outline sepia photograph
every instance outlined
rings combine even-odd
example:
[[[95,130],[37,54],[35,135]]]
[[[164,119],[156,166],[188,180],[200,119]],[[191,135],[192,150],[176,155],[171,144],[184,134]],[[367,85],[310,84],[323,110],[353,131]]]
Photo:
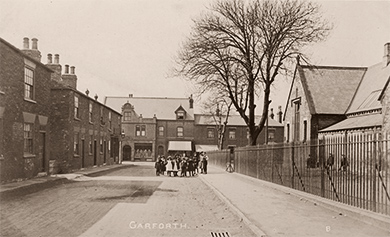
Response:
[[[7,237],[334,237],[390,237],[390,0],[61,0],[0,0],[0,237]]]

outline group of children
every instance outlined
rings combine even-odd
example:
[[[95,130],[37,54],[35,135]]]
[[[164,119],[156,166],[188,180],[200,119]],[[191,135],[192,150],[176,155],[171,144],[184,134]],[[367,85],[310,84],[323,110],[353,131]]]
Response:
[[[157,176],[166,174],[167,176],[180,177],[190,176],[194,176],[200,173],[207,174],[208,157],[203,151],[199,156],[191,157],[176,155],[174,157],[168,156],[166,159],[165,156],[159,156],[155,163],[156,174]]]

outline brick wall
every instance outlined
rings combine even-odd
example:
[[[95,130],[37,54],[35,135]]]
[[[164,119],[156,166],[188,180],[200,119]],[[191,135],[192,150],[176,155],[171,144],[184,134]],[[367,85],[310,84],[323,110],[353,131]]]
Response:
[[[312,126],[311,122],[312,120],[308,101],[305,94],[300,76],[297,70],[293,83],[290,96],[286,106],[286,110],[284,124],[284,137],[285,135],[284,142],[289,141],[289,142],[293,141],[294,137],[294,130],[295,122],[294,118],[295,114],[293,101],[300,100],[300,117],[299,132],[299,136],[298,141],[303,141],[304,137],[304,124],[303,126],[304,121],[307,121],[307,139],[312,138],[311,131]],[[287,130],[287,126],[289,123],[289,132]],[[289,138],[287,137],[289,133]]]
[[[119,163],[119,147],[113,146],[112,140],[119,140],[120,132],[120,114],[97,101],[75,90],[68,88],[56,88],[51,91],[52,103],[52,128],[51,132],[52,140],[51,144],[53,173],[61,173],[73,171],[85,167],[90,167],[96,165]],[[78,99],[79,103],[79,117],[75,116],[75,95]],[[92,103],[92,122],[89,121],[89,104]],[[109,112],[111,112],[111,128],[109,120]],[[78,150],[75,151],[75,140],[78,145]]]
[[[0,160],[0,174],[1,182],[11,181],[17,179],[24,179],[33,177],[42,171],[47,171],[49,154],[48,146],[43,145],[48,142],[48,136],[49,126],[46,122],[50,113],[49,107],[50,77],[51,71],[39,62],[27,57],[19,50],[5,41],[0,39],[0,76],[3,106],[3,116],[2,121],[3,127],[2,148],[3,146],[2,157]],[[34,95],[33,100],[28,100],[24,99],[24,69],[26,65],[26,61],[34,67]],[[26,119],[33,124],[32,129],[32,138],[33,150],[32,154],[24,153],[24,132],[23,130]]]
[[[388,84],[385,91],[384,92],[381,100],[382,108],[383,123],[382,127],[382,131],[388,134],[388,140],[390,137],[390,85]]]

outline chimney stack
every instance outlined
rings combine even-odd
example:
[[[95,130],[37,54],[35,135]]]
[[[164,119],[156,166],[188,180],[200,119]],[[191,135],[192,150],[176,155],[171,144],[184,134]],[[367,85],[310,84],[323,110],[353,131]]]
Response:
[[[75,67],[73,66],[70,67],[71,70],[69,74],[69,65],[65,65],[65,70],[63,75],[62,76],[62,80],[65,85],[74,89],[77,89],[77,77],[74,73],[75,71]]]
[[[32,49],[34,50],[38,50],[38,42],[37,44],[38,39],[34,38],[32,40]]]
[[[282,117],[283,113],[282,110],[282,106],[278,106],[279,111],[278,112],[278,117],[279,123],[282,123]]]
[[[37,43],[38,39],[34,38],[32,40],[32,49],[29,49],[29,38],[25,37],[23,40],[23,48],[21,51],[25,54],[34,59],[40,62],[41,60],[41,53],[38,49],[38,45]]]
[[[23,40],[23,49],[29,49],[29,38],[25,37]]]
[[[47,57],[48,55],[47,60],[47,64],[52,64],[52,54],[48,54]]]
[[[52,54],[49,53],[48,56],[48,61],[46,65],[48,67],[55,72],[51,74],[51,79],[55,81],[61,82],[62,81],[61,77],[62,73],[62,67],[59,63],[59,55],[57,54],[54,55],[54,65],[52,59]]]
[[[387,67],[389,65],[390,61],[390,42],[389,42],[385,44],[384,47],[384,54],[383,63],[383,67]]]
[[[270,109],[270,113],[269,117],[272,119],[274,119],[274,117],[273,108]]]
[[[59,54],[55,54],[54,57],[54,64],[59,64]]]
[[[192,109],[193,109],[193,102],[194,102],[192,94],[191,94],[189,98],[189,108]]]

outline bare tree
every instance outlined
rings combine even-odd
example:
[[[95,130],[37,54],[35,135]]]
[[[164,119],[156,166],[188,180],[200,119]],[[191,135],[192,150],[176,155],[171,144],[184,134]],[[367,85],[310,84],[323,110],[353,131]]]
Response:
[[[216,128],[218,141],[218,148],[219,150],[223,149],[225,138],[226,129],[228,122],[231,110],[232,105],[232,101],[228,98],[222,97],[217,94],[215,94],[211,96],[204,102],[203,106],[205,110],[205,112],[211,116],[210,118],[210,122],[214,123]]]
[[[288,62],[298,56],[302,56],[301,49],[308,44],[325,39],[331,27],[321,16],[318,5],[304,1],[274,0],[252,0],[247,1],[241,0],[220,0],[211,6],[210,11],[195,20],[191,34],[179,53],[177,73],[196,83],[200,93],[216,91],[229,98],[235,108],[247,125],[249,130],[249,145],[255,145],[258,136],[264,127],[267,118],[270,102],[270,95],[271,87],[278,74],[288,71]],[[263,99],[261,120],[256,123],[255,118],[255,100],[262,93]]]

